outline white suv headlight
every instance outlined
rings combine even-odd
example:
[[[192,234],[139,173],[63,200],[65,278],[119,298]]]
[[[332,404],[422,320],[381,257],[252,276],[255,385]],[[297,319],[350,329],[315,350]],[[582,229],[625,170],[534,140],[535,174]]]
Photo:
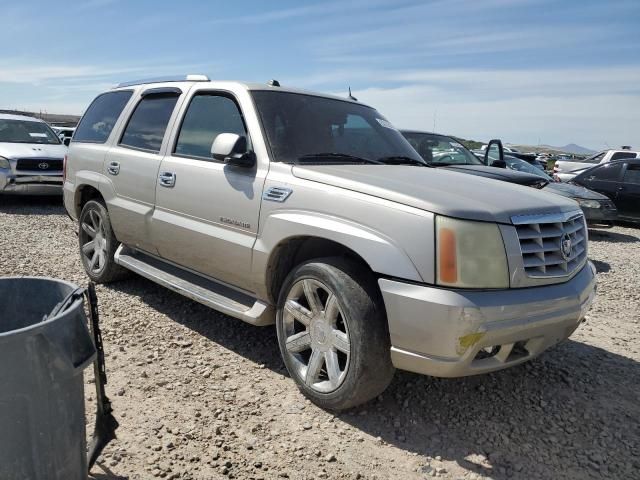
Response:
[[[10,169],[10,165],[9,160],[3,157],[0,157],[0,169]]]
[[[507,257],[502,237],[497,224],[473,221],[461,220],[446,217],[436,216],[436,284],[465,288],[509,288],[509,275]]]

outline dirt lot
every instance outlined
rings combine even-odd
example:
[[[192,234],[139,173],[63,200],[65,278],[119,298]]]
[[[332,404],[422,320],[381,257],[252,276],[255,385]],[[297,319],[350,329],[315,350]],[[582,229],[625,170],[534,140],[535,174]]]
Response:
[[[619,227],[591,231],[590,254],[598,269],[599,294],[586,322],[570,340],[524,366],[485,376],[451,380],[436,379],[400,372],[384,395],[365,406],[337,416],[316,408],[301,396],[286,373],[277,350],[275,328],[255,328],[210,310],[139,277],[98,288],[109,375],[108,391],[121,424],[117,437],[93,471],[95,479],[325,478],[418,479],[428,477],[457,478],[533,479],[640,478],[640,229]],[[0,276],[45,275],[83,284],[87,281],[80,264],[74,227],[57,199],[1,198],[0,203]],[[93,385],[87,383],[88,396],[93,397]]]

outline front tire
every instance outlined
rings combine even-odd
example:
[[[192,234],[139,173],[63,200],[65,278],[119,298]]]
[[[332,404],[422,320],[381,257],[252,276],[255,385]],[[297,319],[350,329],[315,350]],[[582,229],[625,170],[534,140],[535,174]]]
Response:
[[[127,271],[115,263],[114,254],[119,245],[112,229],[108,212],[106,208],[100,201],[90,200],[84,206],[80,215],[78,237],[80,254],[83,266],[90,279],[96,283],[108,283],[124,276]]]
[[[384,308],[377,288],[369,272],[354,263],[336,258],[329,258],[311,261],[296,267],[286,279],[280,293],[277,315],[277,331],[279,345],[284,362],[290,374],[304,395],[323,408],[331,410],[342,410],[367,402],[384,391],[392,379],[394,372],[390,357],[390,341]]]

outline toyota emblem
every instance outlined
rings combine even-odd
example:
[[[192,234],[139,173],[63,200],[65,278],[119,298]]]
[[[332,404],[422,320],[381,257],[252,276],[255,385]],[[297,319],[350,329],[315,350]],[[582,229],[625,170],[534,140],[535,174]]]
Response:
[[[45,162],[43,162],[38,164],[38,168],[42,170],[47,170],[49,168],[49,164]]]
[[[565,261],[571,257],[572,251],[572,240],[568,233],[564,233],[561,239],[560,251],[562,256]]]

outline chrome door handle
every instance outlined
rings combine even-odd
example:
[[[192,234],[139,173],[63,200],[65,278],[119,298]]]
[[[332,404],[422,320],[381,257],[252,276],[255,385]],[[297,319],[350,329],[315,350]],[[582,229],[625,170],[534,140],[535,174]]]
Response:
[[[171,188],[175,186],[176,177],[175,173],[169,172],[161,172],[159,176],[159,184],[164,187]]]
[[[108,173],[112,175],[118,175],[120,170],[120,164],[117,162],[110,162],[107,168]]]

